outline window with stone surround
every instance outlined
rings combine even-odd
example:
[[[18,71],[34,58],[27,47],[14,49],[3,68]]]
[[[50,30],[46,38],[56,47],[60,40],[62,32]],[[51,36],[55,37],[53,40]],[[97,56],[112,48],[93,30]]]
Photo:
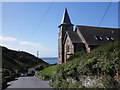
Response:
[[[66,51],[69,52],[69,50],[70,46],[68,44],[66,47]]]

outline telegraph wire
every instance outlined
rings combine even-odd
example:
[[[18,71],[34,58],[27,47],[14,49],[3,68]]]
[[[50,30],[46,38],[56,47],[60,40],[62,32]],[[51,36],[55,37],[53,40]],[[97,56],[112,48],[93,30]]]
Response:
[[[53,5],[54,2],[51,2],[51,3],[46,11],[43,15],[41,19],[39,24],[38,25],[35,29],[34,31],[33,29],[33,31],[29,37],[27,41],[29,41],[31,38],[41,25],[48,13]]]
[[[106,14],[107,14],[108,11],[112,3],[112,2],[113,1],[109,2],[108,7],[107,7],[103,16],[99,24],[97,25],[100,26],[104,19]]]

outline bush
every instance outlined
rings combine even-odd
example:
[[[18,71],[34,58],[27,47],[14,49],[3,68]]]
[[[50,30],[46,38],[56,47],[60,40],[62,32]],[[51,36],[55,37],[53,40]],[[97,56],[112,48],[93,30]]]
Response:
[[[39,66],[38,64],[35,68],[35,70],[39,71],[42,70],[47,67],[47,65],[41,64]]]
[[[114,77],[117,72],[120,72],[120,63],[119,59],[120,51],[118,50],[119,44],[120,42],[116,41],[118,42],[112,42],[105,45],[99,47],[93,50],[89,53],[83,51],[79,53],[79,52],[76,53],[68,59],[68,62],[60,65],[56,65],[56,69],[53,70],[55,70],[52,75],[52,78],[51,85],[53,85],[53,87],[57,87],[59,88],[63,87],[81,88],[79,87],[84,88],[83,84],[82,86],[80,81],[80,79],[79,81],[80,76],[85,76],[83,75],[90,76],[88,75],[94,76],[98,75],[103,76],[103,77],[105,81],[103,81],[103,87],[110,88],[114,88],[116,83],[115,82],[113,77]],[[71,81],[67,81],[65,80],[69,77],[73,78],[71,79],[78,81],[74,83],[69,82]],[[107,77],[104,77],[104,75],[107,75]],[[99,89],[99,86],[98,87]]]
[[[84,50],[80,52],[77,52],[69,58],[68,57],[68,61],[70,61],[76,58],[79,58],[80,56],[85,54],[86,52]]]
[[[11,72],[7,69],[2,69],[2,77],[9,76],[9,72]]]

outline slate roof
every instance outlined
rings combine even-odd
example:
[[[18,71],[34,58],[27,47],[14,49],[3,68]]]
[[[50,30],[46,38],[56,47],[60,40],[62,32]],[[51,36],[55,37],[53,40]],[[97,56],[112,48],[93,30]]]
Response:
[[[66,32],[68,36],[69,36],[72,43],[82,43],[82,41],[79,36],[75,31],[68,31]]]
[[[87,26],[83,26],[77,25],[76,27],[76,31],[78,29],[82,34],[84,38],[89,45],[101,45],[107,43],[105,42],[109,42],[110,39],[110,41],[113,40],[118,40],[119,39],[120,41],[120,29],[114,28],[109,28],[97,27]]]

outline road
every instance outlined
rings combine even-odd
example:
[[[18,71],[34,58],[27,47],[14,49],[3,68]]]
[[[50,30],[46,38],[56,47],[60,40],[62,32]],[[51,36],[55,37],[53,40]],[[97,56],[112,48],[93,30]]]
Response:
[[[11,85],[7,87],[8,89],[11,88],[51,88],[49,84],[49,81],[44,81],[36,77],[20,77],[16,80],[8,83]]]

